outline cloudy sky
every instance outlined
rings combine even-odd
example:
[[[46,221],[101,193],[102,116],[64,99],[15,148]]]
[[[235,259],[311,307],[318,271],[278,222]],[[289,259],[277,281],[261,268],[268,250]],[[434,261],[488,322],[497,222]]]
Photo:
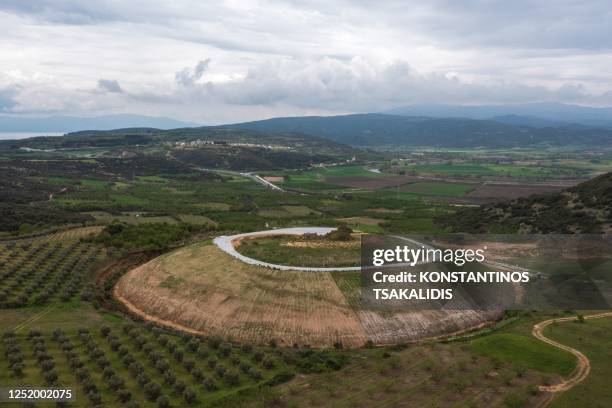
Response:
[[[429,103],[475,104],[553,101],[598,106],[612,106],[612,6],[609,1],[551,0],[473,0],[391,1],[339,0],[204,1],[192,0],[106,0],[84,1],[58,0],[1,0],[0,5],[0,109],[2,113],[25,115],[71,114],[87,116],[116,113],[132,113],[167,116],[209,124],[243,121],[276,116],[378,111],[403,105]]]

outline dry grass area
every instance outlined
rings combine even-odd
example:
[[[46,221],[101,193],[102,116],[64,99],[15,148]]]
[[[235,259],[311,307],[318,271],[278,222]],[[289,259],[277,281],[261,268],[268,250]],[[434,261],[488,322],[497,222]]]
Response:
[[[370,208],[372,209],[368,209],[365,211],[383,214],[399,214],[403,212],[403,210],[399,209],[379,208]]]
[[[360,241],[354,240],[356,241],[297,241],[286,242],[279,244],[284,247],[301,248],[353,248],[360,247]]]
[[[274,406],[281,408],[298,407],[344,407],[348,408],[419,407],[530,407],[544,406],[546,395],[533,389],[540,379],[539,373],[485,358],[472,353],[466,345],[446,345],[434,344],[413,346],[399,351],[389,352],[374,350],[366,351],[366,355],[344,369],[340,374],[328,373],[297,377],[280,388],[280,397],[274,401]]]
[[[362,216],[360,217],[356,217],[338,218],[337,220],[349,224],[378,225],[384,221],[385,220],[370,217]]]
[[[264,176],[263,179],[270,182],[275,183],[281,183],[285,181],[285,177],[283,176]]]
[[[200,334],[228,337],[241,342],[264,343],[274,340],[281,345],[290,346],[294,344],[328,347],[339,341],[345,346],[360,347],[369,339],[378,345],[412,341],[460,331],[478,326],[484,322],[498,317],[498,313],[486,313],[471,311],[378,311],[363,309],[359,298],[359,274],[334,274],[317,272],[279,271],[245,264],[223,252],[215,246],[198,243],[161,256],[129,272],[121,278],[115,289],[115,295],[134,313],[174,328]]]
[[[231,257],[214,246],[200,243],[183,248],[158,258],[129,272],[121,278],[116,287],[116,294],[129,302],[142,313],[188,327],[204,334],[225,336],[241,341],[264,343],[273,339],[283,345],[304,344],[315,346],[330,346],[337,340],[348,346],[362,346],[367,339],[358,319],[329,273],[320,273],[277,271],[245,264]]]
[[[366,310],[359,310],[358,314],[360,322],[363,328],[373,342],[380,345],[389,344],[396,344],[400,342],[410,342],[451,334],[458,334],[476,327],[482,326],[485,322],[499,318],[502,313],[493,311],[459,310],[438,310],[400,311],[395,312]]]
[[[50,241],[54,241],[75,240],[79,239],[88,238],[97,234],[103,230],[104,226],[89,226],[87,227],[82,227],[71,229],[66,230],[44,236],[38,239],[42,242]]]

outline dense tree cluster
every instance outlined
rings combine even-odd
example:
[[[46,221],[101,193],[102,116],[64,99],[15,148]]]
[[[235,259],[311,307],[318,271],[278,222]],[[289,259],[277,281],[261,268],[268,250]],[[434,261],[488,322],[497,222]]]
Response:
[[[94,242],[101,243],[108,247],[121,248],[127,250],[163,250],[179,242],[188,238],[196,232],[203,231],[211,228],[210,226],[186,224],[186,223],[175,224],[159,223],[146,223],[134,225],[130,225],[121,223],[112,223],[105,228],[103,232],[93,239]]]

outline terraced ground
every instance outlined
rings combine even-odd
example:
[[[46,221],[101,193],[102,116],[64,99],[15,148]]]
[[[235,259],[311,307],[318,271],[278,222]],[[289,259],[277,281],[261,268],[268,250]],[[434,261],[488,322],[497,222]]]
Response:
[[[215,246],[207,243],[198,243],[162,256],[129,272],[120,279],[115,289],[115,294],[141,313],[152,319],[162,319],[196,331],[201,334],[227,336],[239,340],[264,343],[274,340],[285,345],[299,344],[330,345],[338,341],[351,346],[362,346],[367,339],[352,308],[348,304],[329,273],[321,273],[278,271],[245,264],[223,252]]]
[[[185,247],[155,259],[125,274],[116,285],[115,294],[132,312],[157,323],[203,335],[231,336],[234,340],[262,344],[272,340],[284,345],[308,345],[322,348],[338,343],[351,347],[359,347],[370,341],[377,344],[388,344],[415,340],[474,327],[499,316],[499,312],[453,311],[418,311],[393,313],[362,309],[359,297],[358,274],[347,272],[316,272],[275,270],[246,264],[232,257],[213,245],[205,242]]]

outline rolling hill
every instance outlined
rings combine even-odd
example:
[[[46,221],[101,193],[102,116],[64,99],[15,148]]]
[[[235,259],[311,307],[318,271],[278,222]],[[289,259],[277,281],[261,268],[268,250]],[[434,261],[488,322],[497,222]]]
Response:
[[[541,128],[521,126],[489,120],[481,120],[458,118],[436,118],[378,114],[355,114],[350,115],[323,117],[298,117],[276,118],[266,120],[229,125],[233,128],[248,129],[264,132],[294,132],[323,137],[337,142],[354,146],[367,146],[390,145],[467,148],[480,147],[496,148],[509,147],[523,147],[541,145],[564,146],[612,146],[612,129],[570,126],[545,127]]]
[[[567,124],[574,123],[589,126],[612,128],[612,108],[608,107],[601,108],[557,103],[529,103],[527,104],[493,105],[473,105],[469,106],[436,104],[426,105],[416,105],[400,107],[383,112],[388,114],[408,116],[445,117],[496,120],[510,117],[513,123],[536,127]]]
[[[64,149],[77,148],[114,148],[149,145],[167,142],[188,142],[198,140],[204,140],[221,142],[287,146],[303,152],[323,154],[353,155],[357,152],[354,148],[323,138],[288,132],[281,132],[275,133],[264,131],[216,127],[197,127],[195,128],[182,128],[167,130],[152,128],[129,128],[104,131],[93,131],[89,130],[70,133],[63,136],[37,137],[27,139],[0,141],[0,148]]]
[[[363,151],[327,139],[300,134],[260,132],[248,130],[210,127],[164,130],[149,128],[140,128],[120,129],[109,131],[84,131],[56,137],[39,137],[17,140],[0,141],[0,154],[7,154],[19,150],[23,153],[40,154],[61,154],[62,150],[92,149],[96,157],[121,157],[162,150],[183,163],[200,167],[236,170],[262,170],[306,168],[315,163],[333,163],[342,162],[363,154]]]
[[[463,209],[454,214],[445,217],[440,221],[454,231],[481,233],[517,232],[528,233],[612,233],[612,171],[558,193],[554,193],[543,195],[536,195],[507,202],[488,205],[478,208]]]

